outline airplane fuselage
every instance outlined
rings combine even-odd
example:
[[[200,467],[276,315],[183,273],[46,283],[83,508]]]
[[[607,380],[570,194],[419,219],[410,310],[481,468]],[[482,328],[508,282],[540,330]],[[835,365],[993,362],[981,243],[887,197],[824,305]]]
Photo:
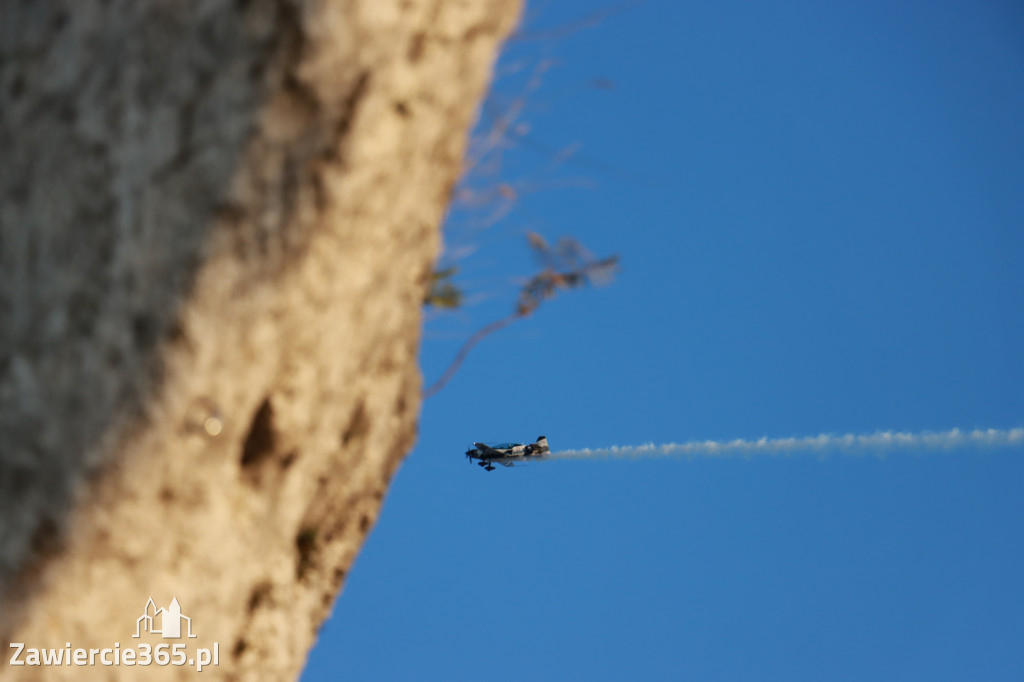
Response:
[[[505,443],[491,446],[484,443],[473,443],[473,448],[465,453],[470,462],[474,459],[479,460],[477,464],[489,471],[494,469],[493,462],[497,462],[506,466],[512,466],[513,462],[522,461],[529,458],[542,456],[550,452],[546,438],[542,436],[533,444]]]

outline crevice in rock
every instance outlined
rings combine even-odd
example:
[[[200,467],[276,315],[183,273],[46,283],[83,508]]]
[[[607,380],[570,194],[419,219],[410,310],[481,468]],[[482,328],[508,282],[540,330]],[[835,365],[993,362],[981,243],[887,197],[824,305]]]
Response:
[[[273,409],[269,397],[262,401],[253,418],[247,435],[243,445],[241,460],[242,469],[251,471],[273,454],[276,443],[276,436],[273,421]]]

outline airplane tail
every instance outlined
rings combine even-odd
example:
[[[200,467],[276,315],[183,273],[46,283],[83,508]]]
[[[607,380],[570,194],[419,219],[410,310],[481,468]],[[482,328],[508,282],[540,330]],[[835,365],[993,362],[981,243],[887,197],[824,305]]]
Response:
[[[538,452],[542,454],[546,454],[550,452],[549,444],[545,436],[539,436],[535,444]]]

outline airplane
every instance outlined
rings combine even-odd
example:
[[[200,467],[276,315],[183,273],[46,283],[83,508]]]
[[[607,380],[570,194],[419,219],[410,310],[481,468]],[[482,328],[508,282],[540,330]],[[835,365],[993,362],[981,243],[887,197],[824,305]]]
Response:
[[[470,462],[474,459],[481,460],[476,463],[488,471],[494,470],[494,462],[510,468],[516,462],[524,461],[530,458],[540,457],[550,453],[549,445],[545,436],[539,436],[534,444],[505,443],[490,445],[478,442],[473,444],[473,448],[465,453]]]

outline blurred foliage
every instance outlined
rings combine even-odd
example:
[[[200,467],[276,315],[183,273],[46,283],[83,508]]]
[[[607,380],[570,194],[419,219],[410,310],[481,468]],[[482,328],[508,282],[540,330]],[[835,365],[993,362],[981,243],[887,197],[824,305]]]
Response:
[[[562,237],[553,248],[538,233],[528,232],[527,237],[530,249],[541,264],[543,269],[528,280],[520,292],[515,314],[520,317],[528,316],[545,300],[554,297],[559,290],[577,288],[589,284],[608,284],[618,270],[618,256],[614,255],[600,260],[596,259],[579,241],[570,237]]]
[[[525,194],[547,189],[594,186],[589,179],[570,176],[563,171],[568,163],[615,176],[623,175],[579,154],[580,144],[548,145],[535,137],[529,118],[532,114],[545,110],[546,104],[537,100],[549,72],[560,62],[550,54],[564,37],[601,23],[610,15],[628,8],[633,2],[623,4],[600,7],[589,14],[567,24],[528,30],[524,26],[537,20],[528,18],[506,45],[504,53],[495,68],[495,83],[482,106],[480,127],[472,134],[461,179],[453,195],[452,207],[445,224],[446,256],[431,276],[423,306],[444,312],[463,309],[468,297],[465,285],[456,284],[457,268],[449,264],[475,252],[480,232],[506,220]],[[573,237],[563,237],[551,244],[536,232],[526,232],[528,246],[539,268],[522,283],[512,312],[478,329],[465,341],[441,377],[423,392],[427,398],[448,384],[474,346],[489,335],[533,313],[545,301],[564,291],[609,283],[618,269],[618,256],[597,258]],[[529,149],[548,158],[548,163],[531,168],[528,177],[508,178],[507,155],[519,149]],[[597,77],[584,84],[582,89],[609,90],[614,86],[609,79]]]
[[[458,272],[456,265],[433,272],[430,279],[430,285],[424,300],[425,306],[443,309],[456,309],[461,306],[464,298],[463,292],[453,283],[452,279]]]
[[[614,255],[603,259],[597,259],[578,241],[570,237],[562,237],[553,247],[537,233],[527,232],[528,246],[543,269],[528,279],[521,289],[514,311],[508,315],[492,322],[478,330],[462,346],[446,370],[438,380],[424,390],[424,398],[434,395],[446,385],[458,370],[474,346],[487,336],[510,325],[515,321],[531,315],[544,301],[554,297],[559,291],[583,287],[588,284],[601,285],[610,282],[618,270],[618,256]],[[454,273],[454,267],[435,273],[434,282],[446,282]]]

